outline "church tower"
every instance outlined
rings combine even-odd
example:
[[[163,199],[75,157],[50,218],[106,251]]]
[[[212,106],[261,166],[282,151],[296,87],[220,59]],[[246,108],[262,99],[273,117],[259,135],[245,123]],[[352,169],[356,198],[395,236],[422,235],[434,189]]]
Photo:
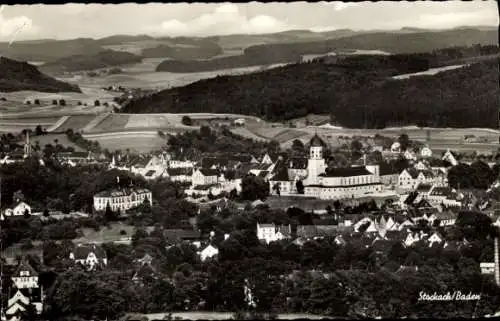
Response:
[[[319,175],[325,172],[326,166],[325,161],[323,157],[323,148],[327,145],[316,133],[312,138],[310,142],[310,153],[308,161],[308,169],[307,184],[317,184]]]

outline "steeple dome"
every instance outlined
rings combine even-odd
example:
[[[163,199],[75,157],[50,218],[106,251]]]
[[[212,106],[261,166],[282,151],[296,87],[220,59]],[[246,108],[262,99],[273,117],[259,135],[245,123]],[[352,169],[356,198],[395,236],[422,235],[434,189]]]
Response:
[[[311,138],[310,142],[310,146],[313,147],[325,147],[326,145],[326,144],[315,132],[315,135]]]

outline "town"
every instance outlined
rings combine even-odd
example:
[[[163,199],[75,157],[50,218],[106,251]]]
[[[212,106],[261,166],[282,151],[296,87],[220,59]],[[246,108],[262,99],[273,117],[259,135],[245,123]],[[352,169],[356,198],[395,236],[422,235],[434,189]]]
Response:
[[[87,318],[117,318],[126,310],[138,313],[192,310],[214,310],[253,307],[262,312],[281,311],[336,316],[412,316],[422,307],[400,300],[406,310],[365,310],[363,300],[350,307],[345,300],[357,300],[351,273],[370,272],[356,282],[372,282],[371,276],[380,282],[381,273],[391,273],[407,289],[407,277],[430,273],[429,269],[458,264],[464,268],[455,273],[469,273],[457,286],[477,287],[476,278],[483,278],[479,285],[494,290],[498,277],[493,255],[498,251],[494,226],[500,226],[500,214],[497,207],[500,188],[498,156],[462,155],[449,150],[437,155],[424,143],[412,141],[403,133],[397,140],[378,136],[381,145],[366,147],[354,138],[348,150],[332,149],[317,132],[306,144],[297,139],[289,150],[283,150],[275,143],[259,143],[205,126],[198,131],[167,136],[164,150],[148,154],[101,151],[97,144],[80,138],[80,144],[93,147],[94,152],[70,152],[60,145],[31,145],[32,136],[46,134],[40,130],[2,136],[1,177],[3,288],[6,300],[4,315],[8,320],[23,315],[81,315]],[[332,286],[343,295],[325,299],[337,309],[331,312],[318,307],[297,305],[299,280],[315,284],[311,291],[323,291]],[[225,133],[245,145],[240,153],[219,153],[217,142]],[[94,298],[87,303],[62,310],[64,302],[85,292]],[[496,312],[490,302],[480,310],[483,315]],[[253,267],[239,275],[232,275],[247,264]],[[202,152],[204,144],[211,144],[213,152]],[[95,292],[87,292],[88,282],[94,282]],[[99,304],[105,298],[113,301],[105,306]],[[23,138],[23,146],[11,143]],[[433,282],[428,289],[437,289]],[[68,136],[79,136],[68,131]]]

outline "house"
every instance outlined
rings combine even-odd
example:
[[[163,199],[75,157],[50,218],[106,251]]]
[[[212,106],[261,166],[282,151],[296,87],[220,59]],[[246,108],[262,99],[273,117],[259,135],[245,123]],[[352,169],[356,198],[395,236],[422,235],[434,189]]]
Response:
[[[399,176],[398,181],[398,188],[404,190],[412,190],[416,188],[420,183],[425,183],[429,184],[434,182],[435,176],[432,171],[428,170],[421,171],[414,168],[409,168],[403,170]]]
[[[31,207],[26,203],[21,201],[12,209],[7,209],[5,212],[5,216],[21,216],[27,214],[27,215],[31,215],[32,214]]]
[[[278,226],[273,223],[271,224],[261,224],[257,223],[257,238],[268,243],[281,240],[287,238],[291,238],[291,226]]]
[[[462,205],[461,202],[456,200],[458,194],[450,187],[439,186],[435,186],[430,192],[428,196],[428,199],[431,204],[436,206],[442,204],[446,206],[453,207],[458,207]]]
[[[245,119],[241,118],[235,120],[234,119],[233,124],[239,126],[244,126],[245,124]]]
[[[448,149],[447,150],[444,154],[443,153],[442,160],[447,162],[454,166],[458,165],[458,158],[456,154]]]
[[[96,211],[101,211],[106,210],[108,203],[112,211],[122,210],[124,211],[141,205],[147,200],[152,206],[152,194],[150,190],[142,188],[125,188],[123,189],[114,189],[101,192],[93,196],[94,202],[94,207]]]
[[[184,242],[192,244],[198,248],[200,248],[202,243],[208,240],[208,238],[201,234],[201,232],[190,229],[164,229],[164,236],[167,241],[171,244],[185,243]]]
[[[285,195],[290,195],[297,194],[296,181],[295,179],[290,177],[288,169],[284,166],[280,166],[276,174],[269,179],[270,190],[270,194]]]
[[[424,146],[420,151],[420,156],[425,159],[426,158],[428,158],[432,157],[432,151],[428,146]]]
[[[441,244],[444,240],[444,239],[440,233],[436,232],[434,232],[427,240],[428,244],[429,242],[429,247],[431,247],[435,244]]]
[[[417,155],[412,151],[408,149],[403,153],[403,157],[407,160],[412,162],[413,161],[417,160]]]
[[[404,241],[404,245],[408,247],[411,246],[421,240],[419,233],[409,232],[408,233]]]
[[[401,146],[399,142],[395,142],[391,145],[390,150],[393,153],[397,153],[397,154],[401,153]]]
[[[168,167],[171,168],[190,168],[190,169],[194,168],[195,162],[194,162],[190,160],[178,160],[172,159],[168,161]]]
[[[261,161],[262,164],[274,164],[280,159],[280,155],[276,154],[272,154],[266,153],[263,157]]]
[[[192,184],[193,186],[200,185],[209,185],[216,184],[218,183],[219,171],[215,169],[207,168],[198,168],[193,172],[192,177]]]
[[[494,274],[495,270],[495,263],[493,262],[481,262],[480,264],[481,274],[492,275]]]
[[[70,254],[69,258],[75,262],[75,263],[80,264],[87,268],[88,270],[92,270],[98,266],[107,266],[107,255],[105,251],[101,246],[94,244],[78,244]]]
[[[166,169],[163,173],[163,177],[168,177],[171,181],[176,182],[192,182],[193,170],[192,168],[188,167],[171,167]]]
[[[38,274],[35,269],[31,266],[27,260],[23,258],[20,262],[18,267],[11,277],[12,283],[12,287],[10,292],[14,292],[13,296],[9,298],[5,312],[6,316],[11,318],[26,310],[26,309],[29,304],[33,304],[36,310],[37,314],[41,314],[43,310],[43,290],[38,279]]]
[[[217,255],[218,255],[219,251],[217,247],[216,247],[211,244],[208,244],[204,249],[199,252],[200,258],[202,262]]]
[[[436,213],[435,215],[436,219],[438,219],[440,223],[440,226],[444,226],[444,227],[456,225],[455,224],[457,218],[457,214],[454,213],[450,211],[445,211],[447,212]]]

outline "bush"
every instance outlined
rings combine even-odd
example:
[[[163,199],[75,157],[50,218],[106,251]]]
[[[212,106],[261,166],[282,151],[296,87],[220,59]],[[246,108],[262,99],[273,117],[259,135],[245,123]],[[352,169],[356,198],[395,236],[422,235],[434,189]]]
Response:
[[[182,124],[188,126],[192,126],[192,119],[188,116],[183,116],[182,119]]]

